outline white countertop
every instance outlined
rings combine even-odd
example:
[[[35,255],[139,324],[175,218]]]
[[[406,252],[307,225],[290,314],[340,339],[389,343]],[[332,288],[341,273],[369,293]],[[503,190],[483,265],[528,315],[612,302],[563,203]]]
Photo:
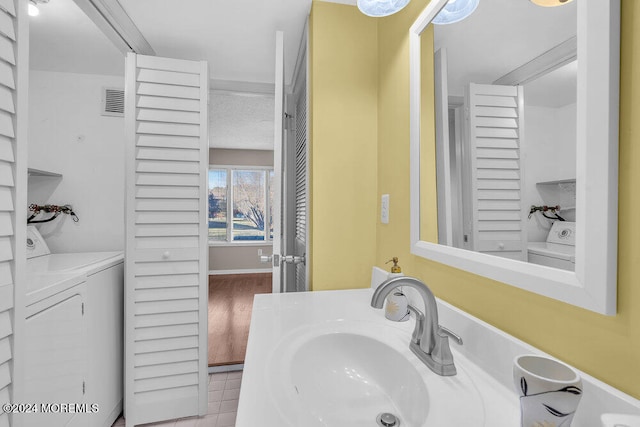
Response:
[[[402,346],[398,350],[417,363],[422,363],[407,349],[415,321],[398,323],[386,320],[383,311],[370,307],[372,289],[353,290],[259,295],[255,297],[237,418],[236,427],[303,426],[292,421],[292,412],[300,416],[301,409],[290,400],[283,405],[281,390],[288,378],[274,378],[275,367],[288,342],[309,331],[321,331],[332,328],[331,324],[356,325],[362,330],[370,328],[369,334],[384,336],[391,330],[404,337]],[[450,341],[460,381],[470,378],[482,402],[482,410],[474,412],[475,419],[460,425],[478,427],[511,427],[519,425],[519,399],[513,388],[512,365],[514,357],[521,354],[544,354],[543,352],[438,299],[440,323],[462,336],[465,345],[459,346]],[[610,412],[640,416],[640,401],[576,369],[583,381],[583,396],[571,427],[601,427],[601,415]],[[431,383],[443,380],[421,365],[420,375]],[[440,423],[429,420],[429,425],[449,427],[440,417]],[[314,425],[336,425],[318,423],[314,419]],[[455,384],[445,378],[444,384]]]

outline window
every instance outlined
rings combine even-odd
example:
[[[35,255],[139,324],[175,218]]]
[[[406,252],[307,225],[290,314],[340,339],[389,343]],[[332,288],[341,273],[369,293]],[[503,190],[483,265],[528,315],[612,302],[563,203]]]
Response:
[[[271,189],[273,182],[273,170],[265,168],[212,166],[209,172],[209,239],[210,243],[271,241],[273,237],[272,205],[273,195]]]

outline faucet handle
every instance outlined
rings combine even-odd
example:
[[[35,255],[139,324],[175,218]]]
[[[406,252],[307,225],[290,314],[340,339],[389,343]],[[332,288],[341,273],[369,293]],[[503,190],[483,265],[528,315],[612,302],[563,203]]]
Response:
[[[415,325],[411,341],[419,346],[421,337],[423,333],[425,318],[424,314],[418,309],[409,303],[407,307],[410,312],[414,314],[415,318]]]
[[[438,332],[440,336],[443,333],[454,339],[458,345],[462,345],[463,341],[461,337],[449,329],[443,326],[439,325],[438,326],[439,330]]]

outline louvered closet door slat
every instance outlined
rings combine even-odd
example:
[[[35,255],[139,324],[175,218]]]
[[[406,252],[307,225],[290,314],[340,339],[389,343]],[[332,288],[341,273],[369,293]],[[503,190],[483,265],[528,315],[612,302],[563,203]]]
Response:
[[[199,174],[199,163],[197,162],[160,161],[144,160],[139,160],[136,164],[137,168],[137,172],[146,172],[151,173],[155,172],[163,174],[171,173],[170,174],[176,173],[179,174]]]
[[[15,59],[14,42],[10,39],[4,36],[0,35],[0,59],[8,63],[13,66],[16,64]]]
[[[171,227],[166,227],[161,225],[151,224],[138,224],[136,231],[136,237],[151,237],[174,236],[197,236],[199,233],[199,229],[197,224],[172,224]]]
[[[15,157],[13,149],[12,141],[6,137],[0,136],[0,161],[5,161],[11,163],[15,162]]]
[[[12,115],[3,111],[0,111],[0,135],[11,138],[15,137],[13,120]]]
[[[15,106],[14,93],[12,89],[0,85],[0,108],[6,112],[11,113],[15,113]]]
[[[196,313],[192,312],[187,312],[185,313],[178,313],[154,315],[140,315],[135,317],[135,324],[137,328],[168,325],[173,325],[197,323],[198,319]],[[170,361],[168,356],[165,356],[141,358],[136,356],[136,366],[144,365],[148,365],[156,363],[166,363]],[[197,352],[191,351],[190,359],[184,358],[176,358],[176,360],[196,360],[197,358]]]
[[[10,39],[14,41],[16,40],[16,37],[13,17],[9,14],[3,11],[0,14],[0,33],[6,36]]]
[[[199,113],[195,112],[189,112],[168,110],[140,109],[138,113],[138,120],[145,121],[152,121],[172,123],[194,124],[198,124],[200,120]]]
[[[9,187],[14,187],[13,166],[12,162],[6,162],[0,161],[0,186]]]
[[[172,136],[164,135],[138,135],[137,140],[137,146],[142,147],[144,146],[149,147],[166,147],[199,149],[200,138],[190,137],[181,137],[173,135]]]
[[[0,9],[8,13],[14,17],[16,16],[15,5],[13,0],[0,0]]]
[[[16,178],[20,172],[16,165],[18,161],[23,162],[27,159],[18,157],[23,151],[18,150],[18,142],[15,138],[15,130],[17,122],[16,109],[17,96],[15,78],[19,71],[16,66],[16,58],[18,47],[15,30],[17,21],[14,0],[0,0],[0,402],[12,402],[12,371],[14,364],[12,342],[15,323],[14,296],[15,288],[14,284],[17,254],[16,237],[16,224],[14,208],[17,203],[22,203],[18,197]],[[0,427],[10,427],[9,416],[0,412]],[[27,49],[23,49],[20,53],[25,54]],[[20,20],[26,19],[21,15]],[[26,192],[26,188],[19,189]]]
[[[138,75],[137,80],[140,82],[147,82],[167,84],[171,85],[190,86],[199,88],[200,84],[200,76],[196,74],[168,71],[164,71],[142,68],[138,70]]]
[[[170,123],[146,122],[139,122],[137,126],[139,134],[171,135],[180,136],[199,136],[199,126],[190,124]]]
[[[184,147],[176,148],[145,147],[144,147],[139,147],[137,150],[136,159],[157,160],[189,161],[196,161],[197,163],[199,151],[196,149],[185,149]]]
[[[162,97],[177,98],[191,99],[200,100],[200,92],[199,88],[196,88],[184,86],[177,86],[166,84],[146,83],[138,83],[137,94],[142,95],[149,95]]]
[[[527,241],[521,189],[523,172],[522,156],[523,142],[520,120],[519,98],[522,92],[521,88],[512,86],[470,84],[468,91],[472,200],[473,244],[474,250],[513,259],[526,260]]]
[[[199,280],[198,274],[184,275],[175,275],[171,276],[167,275],[157,276],[146,276],[137,278],[137,289],[169,287],[192,286],[198,286]]]
[[[207,122],[208,72],[205,63],[129,54],[127,58],[127,88],[126,111],[128,144],[126,268],[126,327],[125,370],[127,423],[140,424],[205,414],[207,409],[207,331],[208,261],[206,193],[207,189],[208,152]]]
[[[199,75],[201,75],[202,63],[195,61],[177,60],[170,58],[166,58],[154,56],[149,56],[139,55],[137,64],[138,68],[159,70],[164,71],[172,71],[188,73]]]
[[[149,354],[140,354],[135,356],[135,366],[151,366],[161,364],[177,362],[188,360],[197,360],[198,354],[196,349],[182,349],[178,350],[175,350]]]
[[[199,174],[173,174],[169,175],[157,173],[146,173],[144,174],[139,174],[136,178],[136,184],[141,185],[154,186],[152,185],[167,186],[199,186]]]
[[[147,108],[151,109],[179,111],[196,112],[200,111],[200,102],[196,99],[189,99],[169,98],[154,96],[139,95],[138,97],[137,106],[140,108]]]

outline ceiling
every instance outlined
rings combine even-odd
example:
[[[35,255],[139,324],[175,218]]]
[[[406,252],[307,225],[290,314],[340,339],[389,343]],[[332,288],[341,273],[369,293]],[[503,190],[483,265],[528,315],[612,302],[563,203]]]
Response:
[[[113,44],[78,7],[73,0],[52,0],[48,3],[39,5],[40,14],[36,17],[31,17],[29,21],[30,42],[29,51],[30,68],[36,70],[80,73],[87,74],[124,75],[124,55]]]
[[[471,16],[455,24],[434,26],[434,44],[436,49],[446,46],[448,61],[448,83],[450,95],[462,96],[465,85],[470,82],[489,84],[571,37],[576,35],[577,23],[576,7],[578,2],[572,2],[560,7],[539,7],[527,0],[482,0]],[[555,76],[562,78],[563,82],[551,82],[551,75],[542,82],[528,84],[532,89],[528,90],[525,97],[537,87],[542,88],[542,83],[547,82],[554,85],[554,89],[546,88],[546,93],[536,97],[536,105],[544,104],[557,106],[575,102],[575,73],[572,77],[567,71],[577,68],[565,67],[563,72],[551,73]],[[565,82],[574,79],[573,90]]]
[[[275,77],[275,34],[278,29],[285,32],[285,83],[291,82],[306,21],[311,5],[311,0],[119,0],[119,2],[158,55],[180,59],[205,60],[209,62],[213,89],[219,87],[237,89],[232,91],[213,90],[211,95],[210,118],[211,125],[210,146],[220,148],[253,149],[273,150],[274,95],[268,94],[246,93],[272,91]],[[46,4],[39,5],[40,16],[30,18],[30,68],[36,70],[124,76],[124,56],[80,9],[73,0],[51,0]]]
[[[274,114],[275,100],[273,94],[259,94],[211,90],[209,115],[210,119],[210,148],[225,148],[263,150],[273,150],[274,132]]]
[[[212,0],[118,0],[125,10],[158,55],[180,59],[207,60],[210,65],[210,76],[213,80],[274,85],[275,31],[282,30],[285,35],[285,82],[290,84],[305,24],[311,5],[311,0],[236,0],[232,1]],[[47,4],[39,5],[40,15],[30,19],[31,50],[31,69],[115,75],[124,75],[123,56],[75,4],[73,0],[52,0]]]
[[[267,83],[275,83],[275,34],[278,29],[285,32],[285,81],[290,84],[304,27],[311,5],[311,0],[118,0],[158,55],[182,59],[208,60],[210,67],[210,77],[215,80]]]

